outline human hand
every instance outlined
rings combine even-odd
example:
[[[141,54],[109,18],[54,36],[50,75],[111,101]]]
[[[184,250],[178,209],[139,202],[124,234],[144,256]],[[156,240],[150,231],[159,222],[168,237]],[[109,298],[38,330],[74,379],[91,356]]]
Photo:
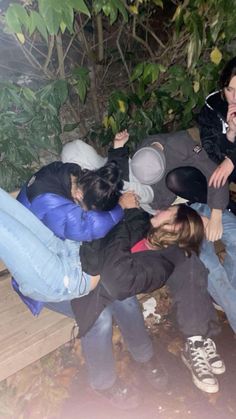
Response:
[[[236,104],[232,104],[228,106],[228,110],[226,119],[228,124],[228,127],[226,135],[228,140],[231,142],[233,142],[235,141],[236,131]]]
[[[220,188],[220,187],[224,186],[228,178],[233,171],[234,169],[234,165],[231,160],[230,158],[226,157],[224,161],[217,167],[211,176],[209,182],[209,186],[212,186],[216,188]]]
[[[127,129],[125,130],[120,132],[116,134],[114,139],[113,146],[114,149],[123,147],[127,142],[129,139],[129,134],[127,130]]]
[[[137,195],[133,192],[132,191],[128,191],[124,193],[123,193],[119,199],[119,205],[124,209],[139,208],[139,199]]]
[[[206,236],[206,237],[208,240],[213,242],[219,240],[222,236],[223,232],[222,217],[222,210],[212,209],[211,215],[208,223],[205,230]]]

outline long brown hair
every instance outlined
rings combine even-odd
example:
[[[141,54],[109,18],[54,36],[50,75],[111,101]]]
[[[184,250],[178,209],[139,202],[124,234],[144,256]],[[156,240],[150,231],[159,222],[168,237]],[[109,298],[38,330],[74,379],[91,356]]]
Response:
[[[181,205],[176,205],[177,209],[174,219],[169,222],[164,223],[158,227],[151,227],[147,237],[148,241],[154,248],[163,247],[167,247],[172,244],[177,244],[181,248],[183,248],[189,257],[193,251],[199,256],[201,246],[204,236],[204,228],[202,220],[199,214],[195,210],[188,206],[184,204],[179,204]]]

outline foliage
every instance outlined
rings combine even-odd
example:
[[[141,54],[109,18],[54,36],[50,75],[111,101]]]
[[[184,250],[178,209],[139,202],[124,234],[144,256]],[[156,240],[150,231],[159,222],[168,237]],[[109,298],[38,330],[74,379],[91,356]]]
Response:
[[[0,83],[0,139],[0,171],[1,187],[9,191],[14,189],[20,185],[28,177],[35,165],[40,163],[39,157],[42,150],[50,151],[59,154],[61,147],[61,142],[60,138],[61,128],[59,117],[59,111],[62,104],[66,101],[68,95],[67,82],[58,80],[35,92],[27,87],[20,87],[16,85],[8,83]]]
[[[217,87],[218,77],[223,65],[234,53],[235,37],[234,0],[187,0],[183,1],[169,0],[96,0],[92,1],[82,0],[36,0],[32,1],[22,0],[21,4],[11,3],[5,14],[5,22],[8,29],[18,41],[26,57],[33,67],[49,80],[64,79],[69,83],[71,95],[69,103],[72,117],[70,122],[80,126],[80,135],[86,135],[103,145],[108,144],[115,132],[125,128],[129,129],[133,148],[146,134],[175,129],[185,128],[195,123],[195,115],[204,102],[204,96]],[[71,55],[75,49],[78,53],[74,62]],[[91,126],[90,117],[84,117],[89,112],[95,125]]]

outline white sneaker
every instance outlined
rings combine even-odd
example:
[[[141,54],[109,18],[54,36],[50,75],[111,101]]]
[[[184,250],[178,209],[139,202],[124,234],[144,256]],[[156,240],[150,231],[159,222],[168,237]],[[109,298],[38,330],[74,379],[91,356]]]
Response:
[[[206,358],[210,366],[211,370],[214,374],[223,374],[226,370],[224,362],[219,355],[216,350],[216,346],[213,340],[209,338],[208,338],[204,340],[203,345],[204,350],[206,355]]]
[[[194,336],[187,339],[184,349],[181,355],[183,361],[190,371],[192,375],[193,382],[199,389],[208,393],[215,393],[219,391],[219,386],[218,382],[216,378],[212,372],[211,368],[207,360],[205,351],[203,347],[204,341],[201,336]]]

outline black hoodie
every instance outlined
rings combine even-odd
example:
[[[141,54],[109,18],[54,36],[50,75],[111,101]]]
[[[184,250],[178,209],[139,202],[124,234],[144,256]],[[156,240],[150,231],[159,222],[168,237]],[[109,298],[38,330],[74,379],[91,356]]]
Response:
[[[221,91],[216,91],[207,96],[204,107],[202,109],[199,115],[198,120],[202,145],[208,155],[215,163],[220,164],[226,156],[233,162],[234,166],[236,166],[236,144],[229,141],[226,136],[226,132],[228,125],[226,120],[228,109],[228,103],[222,96]],[[236,179],[235,169],[229,180]]]

